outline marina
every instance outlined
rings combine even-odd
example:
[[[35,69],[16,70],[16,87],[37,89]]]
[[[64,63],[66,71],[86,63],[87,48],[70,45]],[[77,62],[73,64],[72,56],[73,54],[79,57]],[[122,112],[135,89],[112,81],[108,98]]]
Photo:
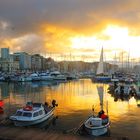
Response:
[[[0,3],[0,140],[140,140],[140,26],[140,0],[126,0],[124,1],[118,0],[43,0],[1,0]]]
[[[58,133],[68,132],[66,133],[70,134],[75,132],[88,116],[90,116],[93,114],[92,109],[92,105],[96,106],[95,107],[95,111],[97,114],[100,109],[100,102],[97,87],[100,83],[93,83],[91,79],[80,79],[82,80],[70,81],[63,83],[55,84],[48,84],[44,82],[39,82],[13,83],[9,83],[3,82],[0,84],[1,94],[1,98],[4,102],[4,114],[0,114],[1,123],[4,118],[7,118],[13,114],[14,114],[17,109],[23,107],[28,101],[39,102],[45,103],[43,102],[51,102],[54,98],[57,102],[59,106],[55,109],[53,123],[49,123],[49,125],[44,122],[41,126],[29,127],[31,129],[39,129],[40,132],[43,129],[53,132]],[[104,83],[105,89],[106,95],[105,95],[108,101],[108,111],[110,118],[111,122],[110,131],[110,137],[127,137],[131,139],[132,137],[138,140],[139,138],[138,134],[140,129],[139,124],[139,107],[138,105],[139,99],[134,97],[129,98],[126,100],[121,100],[121,97],[116,100],[114,96],[107,92],[109,85]],[[104,109],[106,112],[106,104],[104,104]],[[13,126],[10,122],[10,127]],[[130,132],[134,132],[131,135]],[[9,125],[5,127],[9,127]]]

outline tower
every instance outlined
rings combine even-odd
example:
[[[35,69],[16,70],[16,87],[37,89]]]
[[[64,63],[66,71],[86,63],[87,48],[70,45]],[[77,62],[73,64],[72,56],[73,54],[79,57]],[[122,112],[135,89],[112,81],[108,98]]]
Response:
[[[4,59],[9,59],[9,48],[1,48],[1,58]]]

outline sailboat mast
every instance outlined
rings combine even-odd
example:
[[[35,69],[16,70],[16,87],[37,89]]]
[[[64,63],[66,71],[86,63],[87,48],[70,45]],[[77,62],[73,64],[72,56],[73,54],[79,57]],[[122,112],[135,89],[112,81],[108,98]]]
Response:
[[[122,53],[122,72],[123,70],[123,66],[124,68],[123,63],[123,50]]]

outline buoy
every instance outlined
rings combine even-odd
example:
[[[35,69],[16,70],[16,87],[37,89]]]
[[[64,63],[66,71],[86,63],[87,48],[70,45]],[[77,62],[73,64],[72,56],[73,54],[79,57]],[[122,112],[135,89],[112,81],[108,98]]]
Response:
[[[24,109],[22,110],[28,111],[32,111],[33,110],[32,106],[27,106],[22,108]]]
[[[0,100],[0,107],[3,107],[4,105],[4,104],[3,100]]]

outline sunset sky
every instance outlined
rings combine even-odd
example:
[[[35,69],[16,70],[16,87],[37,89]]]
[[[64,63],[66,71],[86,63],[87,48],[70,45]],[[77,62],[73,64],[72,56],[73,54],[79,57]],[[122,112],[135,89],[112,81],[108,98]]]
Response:
[[[45,56],[56,54],[54,55],[58,56],[63,58],[61,59],[68,59],[65,57],[71,57],[76,60],[77,59],[82,59],[86,61],[90,60],[91,61],[98,60],[99,58],[100,51],[103,45],[105,54],[107,60],[110,60],[114,58],[115,54],[119,56],[123,50],[126,58],[129,52],[131,57],[136,58],[140,57],[140,0],[0,0],[0,47],[9,47],[11,52],[21,51],[25,51],[32,54],[35,53],[39,53]]]

